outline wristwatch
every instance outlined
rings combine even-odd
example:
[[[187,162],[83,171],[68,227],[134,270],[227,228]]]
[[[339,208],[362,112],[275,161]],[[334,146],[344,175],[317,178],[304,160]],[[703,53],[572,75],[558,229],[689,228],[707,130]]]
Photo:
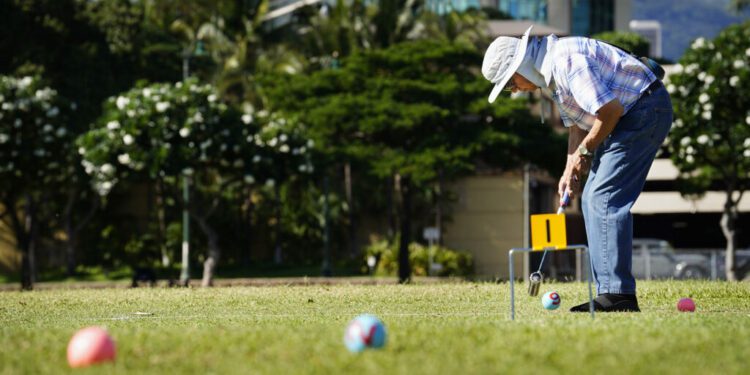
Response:
[[[589,158],[593,156],[593,153],[586,148],[582,143],[578,148],[578,151],[581,156],[587,158]]]

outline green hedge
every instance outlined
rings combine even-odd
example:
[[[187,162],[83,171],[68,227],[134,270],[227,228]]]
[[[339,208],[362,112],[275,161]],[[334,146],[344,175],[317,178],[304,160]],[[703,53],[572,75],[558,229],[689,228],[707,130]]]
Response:
[[[427,276],[430,253],[433,258],[433,263],[439,265],[433,272],[433,276],[469,276],[473,274],[473,259],[471,254],[465,251],[459,251],[440,246],[427,246],[414,242],[409,245],[409,257],[413,276]],[[385,240],[372,242],[365,250],[365,264],[372,255],[377,261],[374,270],[374,274],[380,276],[392,276],[397,275],[398,267],[398,240],[390,244]]]

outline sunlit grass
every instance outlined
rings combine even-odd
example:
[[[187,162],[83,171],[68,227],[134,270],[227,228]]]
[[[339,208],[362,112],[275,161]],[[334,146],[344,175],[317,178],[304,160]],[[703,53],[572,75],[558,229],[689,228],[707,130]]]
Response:
[[[639,300],[643,313],[599,314],[593,321],[588,314],[572,314],[566,311],[572,304],[582,302],[587,294],[584,283],[543,285],[542,292],[556,288],[563,298],[563,307],[555,311],[544,311],[538,298],[526,297],[524,284],[517,287],[517,321],[509,321],[509,284],[479,284],[471,283],[400,285],[354,285],[222,288],[208,289],[150,289],[62,290],[0,293],[0,373],[69,373],[64,353],[70,336],[79,328],[92,325],[106,326],[118,344],[117,362],[88,370],[94,373],[168,373],[172,374],[237,373],[289,374],[293,373],[464,374],[511,373],[677,373],[746,373],[750,348],[750,284],[700,281],[639,282]],[[350,318],[365,312],[380,316],[389,332],[386,348],[357,355],[347,352],[342,341],[344,329]],[[680,297],[693,297],[698,308],[695,313],[679,313],[675,306]]]

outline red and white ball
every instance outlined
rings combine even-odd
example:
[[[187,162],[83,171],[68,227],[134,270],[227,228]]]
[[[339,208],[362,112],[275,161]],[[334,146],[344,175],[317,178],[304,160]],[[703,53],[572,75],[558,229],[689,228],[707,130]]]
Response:
[[[115,343],[107,331],[99,327],[87,327],[76,332],[69,342],[67,349],[67,357],[69,365],[74,368],[85,367],[104,362],[111,362],[115,360],[116,354]]]

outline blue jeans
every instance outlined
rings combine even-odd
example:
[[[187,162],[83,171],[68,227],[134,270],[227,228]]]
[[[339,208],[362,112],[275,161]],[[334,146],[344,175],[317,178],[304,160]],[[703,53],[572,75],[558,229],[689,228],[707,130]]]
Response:
[[[654,91],[641,97],[638,101],[619,121],[613,131],[597,149],[592,161],[592,166],[582,196],[582,205],[593,272],[597,285],[597,293],[635,294],[636,290],[635,280],[631,272],[632,260],[633,220],[630,210],[643,189],[648,172],[659,149],[671,127],[673,119],[673,111],[669,95],[663,86],[659,86]]]

